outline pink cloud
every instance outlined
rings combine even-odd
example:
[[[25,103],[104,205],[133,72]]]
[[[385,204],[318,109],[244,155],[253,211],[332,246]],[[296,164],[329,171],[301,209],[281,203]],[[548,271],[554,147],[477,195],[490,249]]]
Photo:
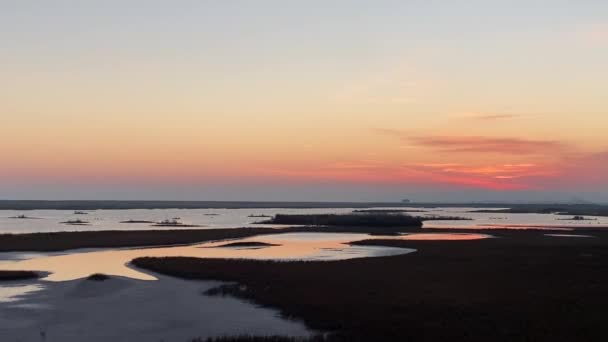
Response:
[[[410,144],[410,146],[426,148],[444,152],[457,153],[482,153],[524,155],[544,154],[548,152],[555,154],[565,152],[569,150],[569,146],[563,142],[552,140],[540,140],[511,137],[466,136],[423,136],[411,134],[401,130],[380,128],[373,130],[378,134],[396,137]]]
[[[486,153],[517,154],[526,155],[544,153],[550,151],[554,152],[564,150],[565,146],[562,142],[547,140],[536,140],[516,138],[501,138],[477,136],[419,136],[415,137],[406,137],[410,142],[419,146],[446,152],[459,153]]]

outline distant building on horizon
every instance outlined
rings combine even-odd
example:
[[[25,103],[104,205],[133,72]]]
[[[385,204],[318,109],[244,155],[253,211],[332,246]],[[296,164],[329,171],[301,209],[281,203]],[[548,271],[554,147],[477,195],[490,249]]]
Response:
[[[411,200],[407,199],[404,199],[400,202],[405,203],[411,203]]]

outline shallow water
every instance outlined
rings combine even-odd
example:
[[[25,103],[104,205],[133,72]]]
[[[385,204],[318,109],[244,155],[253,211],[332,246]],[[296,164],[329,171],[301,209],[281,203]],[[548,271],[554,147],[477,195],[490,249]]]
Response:
[[[151,282],[117,277],[104,281],[79,280],[60,282],[34,281],[25,282],[12,288],[30,287],[38,290],[22,294],[8,302],[0,302],[0,341],[59,341],[63,342],[150,341],[185,342],[197,337],[250,334],[255,335],[270,335],[307,336],[312,333],[302,322],[282,319],[276,310],[261,307],[230,297],[213,297],[202,295],[206,291],[222,283],[211,281],[190,281],[159,275],[159,281]]]
[[[37,292],[43,290],[44,286],[40,284],[36,283],[29,283],[13,282],[9,282],[0,286],[0,304],[5,303],[18,301],[22,297],[30,293]]]
[[[84,215],[76,215],[74,211],[58,210],[44,210],[18,211],[4,210],[0,211],[0,233],[22,233],[68,231],[115,230],[133,230],[166,229],[161,227],[155,227],[149,223],[121,223],[121,221],[136,220],[144,220],[157,222],[168,219],[179,218],[183,224],[201,225],[200,229],[219,228],[234,228],[250,226],[254,223],[268,219],[263,217],[250,217],[251,215],[300,214],[340,213],[351,213],[355,208],[322,208],[320,209],[161,209],[103,210],[89,211]],[[483,208],[396,208],[403,209],[423,210],[423,212],[412,212],[411,215],[420,216],[435,215],[468,217],[474,219],[469,221],[425,221],[424,228],[498,228],[521,229],[532,227],[537,229],[542,228],[560,227],[564,229],[569,229],[589,227],[595,228],[602,227],[608,228],[608,217],[588,217],[598,219],[593,221],[568,221],[563,219],[568,217],[551,214],[519,214],[485,213],[472,212]],[[87,225],[69,225],[60,223],[79,219],[91,223]],[[33,219],[18,219],[10,218],[23,214]],[[267,227],[282,227],[275,225],[263,225]],[[378,209],[392,209],[390,208],[374,208]],[[180,229],[172,226],[170,229]]]
[[[341,260],[354,258],[387,256],[411,253],[414,249],[374,246],[350,246],[348,242],[367,239],[371,236],[363,234],[301,233],[292,233],[288,234],[264,235],[235,240],[229,242],[261,242],[270,243],[275,245],[262,248],[253,248],[249,247],[237,248],[218,247],[228,242],[220,241],[184,246],[152,248],[116,249],[87,252],[81,252],[77,250],[69,254],[47,256],[15,261],[14,252],[12,261],[5,259],[0,262],[0,269],[9,270],[25,270],[42,271],[51,273],[44,279],[51,281],[64,281],[82,278],[94,273],[101,273],[143,280],[156,280],[155,276],[133,268],[127,264],[132,260],[139,257],[161,257],[180,256],[206,258],[238,258],[272,260]]]
[[[357,258],[399,255],[415,252],[415,249],[379,246],[350,245],[349,242],[370,239],[426,240],[442,240],[449,241],[482,239],[492,237],[486,234],[448,233],[416,233],[393,236],[373,236],[366,234],[327,233],[288,233],[284,234],[262,235],[239,239],[210,242],[185,246],[150,248],[75,250],[62,252],[44,253],[11,252],[7,253],[0,253],[0,270],[24,270],[41,271],[47,273],[43,281],[60,282],[84,278],[94,273],[101,273],[140,280],[157,280],[156,276],[147,271],[134,268],[129,265],[130,261],[138,257],[158,257],[181,256],[205,258],[236,258],[266,260],[300,260],[319,261],[342,260]],[[26,294],[44,289],[44,287],[23,286],[6,283],[0,285],[0,303],[13,301]],[[265,243],[269,246],[251,246],[225,247],[224,244],[235,243]]]
[[[399,239],[404,240],[431,240],[452,241],[473,240],[477,240],[491,238],[493,236],[486,234],[462,233],[412,233],[410,234],[404,234],[399,237]]]
[[[554,237],[558,237],[575,238],[591,238],[595,237],[591,235],[575,234],[545,234],[545,236]]]

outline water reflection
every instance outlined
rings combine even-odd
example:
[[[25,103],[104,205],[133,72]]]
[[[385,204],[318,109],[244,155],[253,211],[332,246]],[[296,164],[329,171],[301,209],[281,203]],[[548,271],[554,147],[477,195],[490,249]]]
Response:
[[[43,290],[45,288],[40,284],[10,284],[3,284],[0,288],[0,303],[16,302],[22,297],[28,294]]]
[[[90,251],[86,252],[78,251],[68,254],[44,256],[23,260],[0,261],[0,269],[9,270],[22,270],[43,271],[51,273],[44,279],[51,281],[63,281],[83,278],[94,273],[100,273],[144,280],[156,280],[154,276],[128,266],[130,261],[139,257],[172,257],[179,256],[205,258],[232,258],[272,260],[313,260],[317,261],[342,260],[355,258],[389,256],[414,252],[414,249],[378,246],[349,245],[349,242],[370,239],[429,240],[476,240],[492,237],[485,234],[453,233],[415,233],[396,236],[371,236],[367,234],[325,233],[284,233],[286,234],[263,235],[227,241],[217,241],[186,246]],[[243,247],[224,247],[228,244],[238,243]]]
[[[410,234],[404,234],[398,238],[404,240],[433,240],[452,241],[473,240],[477,240],[490,238],[493,236],[485,234],[467,233],[414,233]]]
[[[546,236],[555,237],[559,237],[576,238],[590,238],[594,237],[590,235],[576,234],[543,234]]]
[[[0,269],[11,270],[29,270],[51,272],[44,280],[57,281],[64,281],[82,278],[94,273],[102,273],[144,280],[156,280],[154,276],[132,268],[127,264],[133,259],[139,257],[165,257],[180,256],[206,258],[236,258],[286,260],[338,260],[367,257],[389,256],[410,253],[416,250],[403,248],[371,246],[350,246],[348,242],[367,239],[371,236],[364,234],[293,233],[295,234],[282,234],[253,237],[230,241],[249,242],[261,242],[275,245],[264,248],[231,248],[219,247],[228,241],[220,241],[187,246],[114,250],[108,250],[84,253],[80,252],[65,255],[51,256],[18,261],[6,261],[0,262]]]

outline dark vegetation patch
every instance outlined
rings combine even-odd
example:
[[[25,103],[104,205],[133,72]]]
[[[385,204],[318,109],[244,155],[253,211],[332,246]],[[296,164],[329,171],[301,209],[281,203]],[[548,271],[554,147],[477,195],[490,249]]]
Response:
[[[127,231],[104,231],[70,232],[33,233],[25,234],[0,234],[0,252],[17,251],[59,251],[78,248],[100,248],[119,247],[152,246],[185,244],[217,240],[243,238],[255,235],[276,233],[277,229],[263,228],[238,228],[236,229],[223,229],[159,230]]]
[[[0,281],[22,280],[30,279],[34,279],[39,277],[38,273],[31,271],[6,271],[0,270]]]
[[[214,248],[221,247],[263,247],[280,246],[279,244],[275,244],[263,242],[249,241],[245,241],[243,242],[237,242],[229,243],[217,246],[212,247]]]
[[[86,278],[87,280],[94,281],[103,281],[108,280],[111,278],[108,275],[99,273],[94,273],[96,274],[92,274]]]
[[[251,214],[253,215],[249,215],[248,217],[253,218],[268,218],[272,217],[271,215],[267,215],[263,214],[257,215]]]
[[[9,217],[11,219],[39,219],[35,217],[30,217],[23,214],[20,215]]]
[[[62,222],[61,222],[62,224],[73,225],[89,225],[90,223],[90,222],[78,219],[74,220],[70,220]]]
[[[463,221],[473,220],[472,218],[456,216],[452,216],[434,215],[426,215],[419,218],[424,221],[443,221],[447,220],[454,221]]]
[[[126,221],[122,221],[119,223],[130,224],[134,224],[151,223],[155,223],[154,221],[144,220],[128,220]]]
[[[505,232],[495,239],[445,242],[431,241],[372,240],[374,244],[418,249],[416,253],[398,256],[323,262],[285,262],[184,258],[139,258],[132,262],[139,267],[166,274],[191,279],[211,279],[238,283],[217,292],[238,296],[264,306],[278,308],[285,317],[300,318],[311,328],[339,333],[328,337],[353,341],[510,341],[544,341],[559,342],[608,340],[608,326],[604,323],[608,301],[608,234],[596,234],[597,239],[547,239],[541,232],[527,231]]]
[[[179,218],[176,218],[168,220],[163,220],[153,225],[153,226],[158,227],[201,227],[200,225],[188,224],[183,223],[179,221]]]
[[[597,219],[595,218],[587,218],[583,216],[577,215],[574,216],[570,218],[564,218],[558,219],[556,220],[574,221],[597,221]]]
[[[271,219],[266,221],[258,222],[265,224],[298,225],[321,226],[337,226],[348,227],[352,226],[359,227],[403,227],[420,229],[422,226],[422,218],[401,214],[381,213],[371,213],[367,214],[277,214]]]
[[[427,210],[413,209],[358,209],[360,210],[355,210],[352,212],[357,213],[403,213],[416,212],[414,213],[423,212],[428,212]]]

